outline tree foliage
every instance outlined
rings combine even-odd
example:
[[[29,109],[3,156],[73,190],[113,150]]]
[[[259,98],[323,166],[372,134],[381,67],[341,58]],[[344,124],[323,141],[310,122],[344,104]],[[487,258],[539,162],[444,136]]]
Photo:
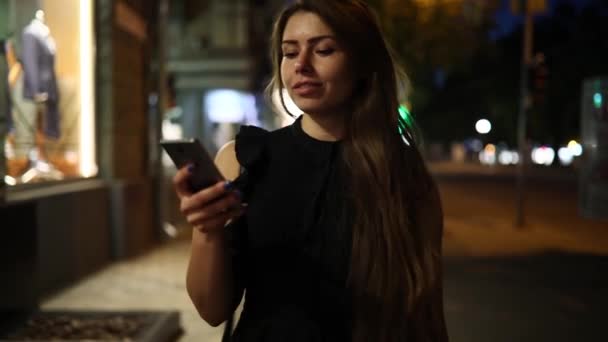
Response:
[[[489,33],[494,27],[494,13],[499,1],[449,0],[368,0],[379,12],[384,29],[406,68],[413,85],[411,96],[412,112],[428,139],[445,141],[460,140],[474,135],[473,128],[475,121],[483,116],[491,120],[494,126],[489,139],[515,145],[516,122],[520,98],[520,78],[522,35],[521,27],[498,39],[490,39]],[[590,2],[586,8],[578,10],[570,5],[568,1],[562,0],[555,5],[551,14],[535,18],[534,51],[545,54],[549,75],[543,103],[535,105],[528,114],[528,137],[532,140],[550,144],[560,144],[579,135],[581,84],[586,77],[608,76],[608,42],[605,38],[608,34],[608,3],[600,0]],[[467,4],[482,3],[487,6],[482,12],[473,10],[467,15]],[[420,3],[433,4],[425,7]]]
[[[459,0],[368,0],[378,12],[386,34],[395,49],[413,84],[410,97],[414,115],[425,131],[425,135],[431,137],[436,134],[429,134],[430,127],[436,127],[441,122],[445,122],[451,127],[450,121],[458,117],[457,113],[451,113],[451,109],[445,107],[440,114],[427,114],[441,99],[436,96],[443,91],[447,81],[459,75],[473,72],[470,62],[483,50],[488,47],[484,36],[493,24],[488,14],[493,12],[498,4],[496,0],[485,1]],[[433,128],[432,133],[440,133],[441,129]],[[445,96],[454,96],[454,92]]]

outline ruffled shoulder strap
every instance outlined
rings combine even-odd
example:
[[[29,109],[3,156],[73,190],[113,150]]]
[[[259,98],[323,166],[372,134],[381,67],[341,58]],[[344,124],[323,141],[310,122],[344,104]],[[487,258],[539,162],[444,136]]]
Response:
[[[236,157],[240,165],[246,170],[250,172],[263,162],[266,158],[267,143],[270,132],[261,128],[254,126],[242,126],[238,134],[236,135],[235,144]]]

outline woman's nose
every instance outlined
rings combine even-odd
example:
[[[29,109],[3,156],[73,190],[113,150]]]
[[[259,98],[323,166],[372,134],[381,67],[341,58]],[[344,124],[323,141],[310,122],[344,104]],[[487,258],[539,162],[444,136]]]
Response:
[[[307,53],[301,53],[295,63],[295,68],[297,73],[301,73],[305,72],[310,71],[311,66],[310,65],[309,57],[308,57]]]

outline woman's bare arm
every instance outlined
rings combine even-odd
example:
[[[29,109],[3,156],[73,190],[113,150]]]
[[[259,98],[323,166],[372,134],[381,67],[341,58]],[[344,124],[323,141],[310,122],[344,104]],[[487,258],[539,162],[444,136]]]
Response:
[[[232,269],[232,265],[226,244],[225,236],[221,230],[212,232],[204,232],[193,228],[191,249],[186,282],[188,294],[201,317],[212,326],[217,326],[222,323],[232,314],[234,298]],[[233,180],[238,176],[240,167],[236,158],[234,143],[233,141],[225,145],[217,154],[215,162],[221,172],[227,180]]]

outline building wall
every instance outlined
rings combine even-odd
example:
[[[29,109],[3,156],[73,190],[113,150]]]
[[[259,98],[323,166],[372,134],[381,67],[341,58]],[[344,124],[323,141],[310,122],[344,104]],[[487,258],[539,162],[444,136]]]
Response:
[[[38,254],[37,277],[36,275],[38,296],[46,296],[99,269],[111,261],[110,248],[110,226],[109,189],[100,181],[91,181],[88,185],[82,184],[77,191],[69,191],[57,193],[37,200],[34,214],[36,218]]]
[[[3,237],[0,241],[0,277],[1,281],[0,286],[0,317],[9,317],[14,313],[26,311],[36,308],[38,300],[36,276],[38,255],[37,248],[37,238],[36,219],[34,214],[35,204],[30,202],[10,205],[0,205],[0,217],[2,221]]]
[[[146,95],[144,82],[146,78],[143,42],[127,32],[117,28],[113,34],[113,52],[112,56],[113,64],[112,86],[113,94],[112,119],[113,125],[108,133],[113,137],[113,147],[112,151],[113,161],[111,172],[114,178],[132,180],[137,180],[147,175],[147,133],[146,115],[147,111],[146,104]]]
[[[170,14],[168,31],[169,53],[170,59],[181,58],[192,58],[197,59],[206,57],[210,54],[214,55],[225,53],[221,50],[247,49],[248,40],[248,12],[250,8],[250,2],[246,0],[233,0],[229,1],[211,0],[201,2],[193,0],[176,0],[170,2]]]
[[[129,0],[100,0],[98,6],[98,17],[99,73],[97,77],[99,122],[101,143],[100,154],[101,159],[100,172],[111,188],[111,206],[113,214],[112,252],[114,257],[126,257],[138,254],[154,246],[161,238],[159,224],[156,218],[157,197],[155,173],[150,164],[151,136],[156,125],[152,120],[148,104],[148,95],[150,91],[150,56],[148,51],[153,37],[149,33],[155,24],[147,21],[149,9],[146,5],[154,7],[156,1]]]

